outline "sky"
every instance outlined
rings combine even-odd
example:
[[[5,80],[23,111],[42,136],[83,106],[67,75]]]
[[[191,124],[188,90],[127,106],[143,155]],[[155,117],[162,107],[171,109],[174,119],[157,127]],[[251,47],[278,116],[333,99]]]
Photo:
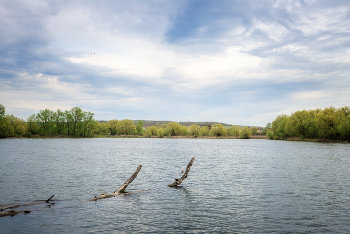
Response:
[[[185,0],[170,1],[156,0],[118,0],[82,1],[0,0],[0,104],[4,105],[7,113],[25,120],[32,114],[47,108],[51,110],[67,110],[77,106],[84,110],[93,112],[95,120],[128,119],[136,120],[213,121],[237,125],[264,126],[282,114],[290,114],[300,110],[309,110],[333,106],[337,108],[350,105],[350,0],[274,0]]]

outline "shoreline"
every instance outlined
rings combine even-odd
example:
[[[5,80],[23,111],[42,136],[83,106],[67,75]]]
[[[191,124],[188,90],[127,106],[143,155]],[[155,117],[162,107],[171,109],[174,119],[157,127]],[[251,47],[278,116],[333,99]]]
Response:
[[[31,137],[30,138],[21,136],[22,137],[15,137],[1,138],[4,139],[48,139],[69,138],[73,139],[88,138],[161,138],[178,139],[182,138],[183,139],[269,139],[265,136],[261,136],[259,135],[253,136],[249,138],[241,138],[233,136],[224,136],[220,137],[210,136],[200,136],[196,137],[192,136],[162,136],[164,137],[153,136],[147,137],[149,136],[129,135],[99,135],[88,137],[75,137],[77,138],[62,135],[56,136],[45,136],[35,135]]]
[[[75,137],[77,138],[62,135],[56,136],[42,136],[37,135],[30,137],[31,138],[20,136],[22,137],[16,137],[0,138],[1,139],[59,139],[66,138],[75,139],[98,138],[156,138],[179,139],[248,139],[260,139],[265,140],[288,141],[300,141],[309,142],[332,143],[349,143],[349,141],[343,140],[339,140],[317,139],[304,139],[293,137],[295,138],[287,138],[282,140],[270,139],[265,135],[256,135],[249,138],[241,138],[234,136],[225,136],[221,137],[209,136],[200,136],[196,137],[192,136],[166,136],[162,137],[154,136],[147,137],[149,136],[129,135],[98,135],[90,137]]]

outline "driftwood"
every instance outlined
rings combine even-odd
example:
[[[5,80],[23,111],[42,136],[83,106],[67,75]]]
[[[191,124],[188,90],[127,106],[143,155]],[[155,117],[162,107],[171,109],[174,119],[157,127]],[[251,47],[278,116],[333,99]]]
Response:
[[[179,179],[175,179],[175,182],[167,186],[172,187],[177,186],[181,184],[187,177],[190,170],[191,165],[192,166],[195,159],[194,156],[188,164],[185,172],[181,178]]]
[[[21,207],[31,206],[34,205],[46,202],[47,203],[56,195],[54,194],[48,199],[44,201],[40,201],[32,203],[26,204],[19,204],[2,207],[0,208],[0,212],[1,211],[18,208]],[[0,217],[11,216],[13,216],[20,213],[29,213],[32,211],[30,210],[13,210],[9,211],[3,212],[0,213]]]
[[[90,201],[96,201],[102,199],[113,197],[120,194],[124,192],[127,187],[137,176],[142,167],[142,165],[139,165],[138,167],[131,177],[122,185],[115,191],[113,193],[109,194],[104,193],[99,196],[95,196],[93,199],[87,200]]]

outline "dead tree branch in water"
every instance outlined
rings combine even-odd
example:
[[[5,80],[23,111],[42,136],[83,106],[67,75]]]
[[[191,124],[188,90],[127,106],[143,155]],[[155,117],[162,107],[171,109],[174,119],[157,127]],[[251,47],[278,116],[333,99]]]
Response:
[[[96,197],[87,201],[96,201],[101,199],[110,198],[108,197],[113,197],[122,193],[123,193],[128,186],[137,176],[142,167],[142,165],[139,165],[135,172],[133,174],[124,184],[120,186],[117,190],[110,194],[105,194],[105,193],[97,197],[98,196],[94,196]]]
[[[186,179],[190,170],[191,165],[192,166],[195,159],[194,156],[188,164],[185,172],[181,178],[179,179],[175,179],[175,182],[167,186],[172,187],[177,186],[181,184],[183,181],[184,180]]]
[[[10,216],[14,216],[20,213],[29,213],[32,211],[30,210],[21,210],[15,211],[17,210],[12,210],[10,211],[2,212],[0,213],[0,217]]]
[[[54,194],[48,199],[44,201],[40,201],[32,203],[26,204],[21,204],[13,205],[2,207],[0,208],[0,212],[1,211],[23,207],[30,206],[46,202],[47,203],[56,195]],[[14,216],[15,215],[23,212],[24,213],[29,213],[32,211],[30,210],[13,210],[9,211],[3,212],[0,213],[0,217],[10,216]]]

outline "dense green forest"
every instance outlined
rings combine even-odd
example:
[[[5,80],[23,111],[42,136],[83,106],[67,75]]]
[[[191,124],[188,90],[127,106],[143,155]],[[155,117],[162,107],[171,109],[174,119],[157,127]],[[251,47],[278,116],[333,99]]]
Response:
[[[197,137],[205,137],[209,136],[216,137],[226,137],[249,138],[253,135],[258,135],[258,127],[251,127],[253,128],[234,126],[226,127],[221,124],[209,124],[201,127],[197,124],[193,124],[189,126],[185,126],[175,122],[170,122],[166,124],[158,124],[144,128],[144,122],[141,120],[135,125],[134,121],[128,119],[120,120],[112,120],[100,123],[93,118],[94,114],[90,112],[84,111],[79,107],[75,107],[70,110],[62,111],[59,108],[56,112],[48,109],[38,111],[39,113],[31,115],[25,120],[16,117],[12,115],[6,114],[4,105],[0,105],[0,138],[13,137],[22,137],[45,136],[51,137],[56,136],[79,137],[98,137],[124,135],[154,137],[184,136]]]
[[[309,139],[332,140],[350,140],[350,108],[347,106],[340,108],[331,107],[323,109],[310,110],[308,111],[304,110],[293,113],[290,116],[286,115],[279,115],[272,123],[272,128],[267,131],[267,136],[271,139],[281,139],[292,138]]]

